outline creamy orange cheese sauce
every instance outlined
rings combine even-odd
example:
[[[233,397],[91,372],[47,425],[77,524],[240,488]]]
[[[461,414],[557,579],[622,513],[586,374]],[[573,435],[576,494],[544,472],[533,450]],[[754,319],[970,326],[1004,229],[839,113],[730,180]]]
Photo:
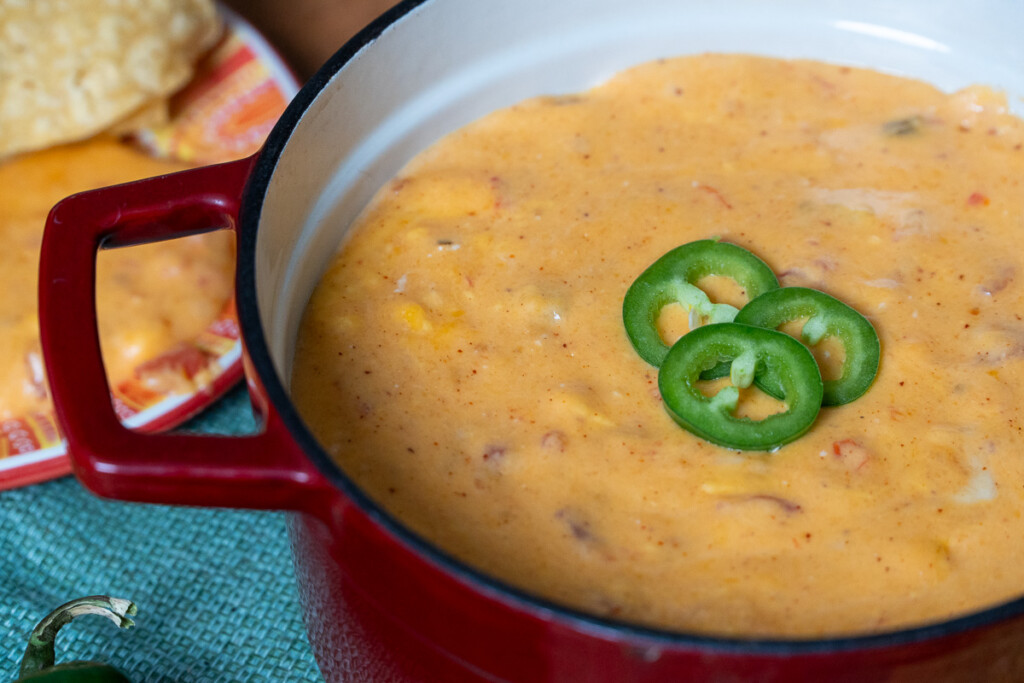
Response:
[[[1019,244],[1024,231],[1024,126],[999,95],[978,86],[947,95],[924,83],[835,65],[734,56],[702,56],[644,64],[580,95],[540,98],[497,112],[451,135],[415,159],[369,206],[312,297],[301,327],[293,377],[293,396],[321,442],[361,486],[410,527],[477,568],[533,593],[588,612],[670,629],[744,635],[809,636],[860,633],[937,620],[1024,593],[1024,265]],[[674,246],[716,235],[764,258],[785,284],[822,288],[870,317],[884,349],[878,379],[865,396],[846,406],[824,409],[809,434],[773,453],[738,453],[706,443],[679,428],[662,409],[654,370],[635,354],[622,327],[621,308],[625,290],[648,265]]]
[[[93,141],[26,155],[0,164],[0,233],[6,252],[0,277],[0,391],[0,420],[49,410],[48,392],[40,353],[37,308],[37,271],[42,234],[49,209],[61,199],[76,192],[185,169],[184,165],[153,159],[115,140],[100,138]],[[231,293],[233,266],[233,235],[223,231],[156,244],[101,252],[98,259],[97,296],[101,342],[109,378],[115,382],[127,378],[137,367],[178,344],[195,337],[217,317]],[[189,388],[170,376],[154,377],[153,390],[170,392]]]

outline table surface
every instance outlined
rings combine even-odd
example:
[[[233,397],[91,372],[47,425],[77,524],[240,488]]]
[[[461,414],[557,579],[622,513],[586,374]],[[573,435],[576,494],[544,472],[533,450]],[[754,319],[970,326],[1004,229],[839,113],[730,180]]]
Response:
[[[65,628],[58,639],[58,662],[79,659],[101,660],[119,668],[134,681],[188,682],[251,681],[314,681],[321,680],[302,623],[283,513],[196,509],[114,502],[95,498],[70,476],[54,481],[0,493],[0,627],[4,636],[0,652],[0,681],[15,679],[30,629],[50,610],[72,598],[102,593],[132,599],[139,608],[136,628],[122,632],[104,619],[86,617]],[[275,44],[304,80],[356,31],[394,3],[389,0],[225,0],[227,4],[254,23]],[[182,429],[207,433],[244,434],[256,428],[245,389],[238,387]]]
[[[320,681],[302,623],[283,513],[196,509],[105,501],[90,495],[72,476],[0,494],[0,624],[5,635],[0,653],[0,681],[15,679],[30,629],[53,608],[72,598],[102,593],[133,600],[139,609],[136,628],[121,632],[105,620],[88,616],[63,629],[58,640],[58,662],[87,658],[112,663],[135,681],[199,682],[236,681]],[[256,429],[245,389],[238,387],[183,429],[196,432],[242,434]]]

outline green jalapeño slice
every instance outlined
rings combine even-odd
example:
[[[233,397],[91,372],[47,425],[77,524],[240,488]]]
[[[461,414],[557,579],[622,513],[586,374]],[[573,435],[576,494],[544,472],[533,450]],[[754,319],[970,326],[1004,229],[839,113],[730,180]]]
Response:
[[[782,332],[736,323],[718,323],[700,327],[684,335],[667,353],[659,371],[659,388],[669,414],[684,428],[707,441],[733,449],[770,451],[800,437],[811,427],[821,408],[823,385],[818,365],[810,351],[797,340]],[[786,410],[759,420],[735,416],[739,398],[739,389],[750,386],[755,376],[770,372],[778,380]],[[732,385],[723,387],[712,397],[705,396],[698,386],[701,373],[723,362],[729,362]]]
[[[750,301],[736,316],[736,322],[774,330],[788,322],[805,319],[800,338],[809,346],[813,346],[827,337],[834,337],[842,344],[845,356],[840,378],[824,380],[823,406],[836,406],[851,402],[865,393],[876,377],[880,360],[880,342],[877,334],[870,322],[853,308],[829,295],[813,289],[797,287],[788,287],[768,292]],[[770,395],[780,399],[781,383],[768,372],[757,377],[757,386]]]
[[[727,304],[712,304],[707,294],[695,284],[704,277],[717,276],[731,278],[745,290],[748,300],[752,300],[764,293],[779,287],[776,276],[762,260],[742,247],[709,239],[687,243],[665,254],[640,275],[628,290],[623,303],[623,318],[627,335],[638,353],[645,361],[656,367],[660,366],[669,349],[659,333],[658,320],[663,308],[672,303],[680,303],[690,314],[691,328],[706,324],[733,321],[738,309]]]

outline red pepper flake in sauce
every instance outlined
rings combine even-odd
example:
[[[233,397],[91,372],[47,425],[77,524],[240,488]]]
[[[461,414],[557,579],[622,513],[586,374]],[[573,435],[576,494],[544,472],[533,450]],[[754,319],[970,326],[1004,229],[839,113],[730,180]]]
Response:
[[[720,191],[713,187],[695,182],[694,187],[699,190],[713,195],[726,209],[732,209],[733,207],[731,203],[724,197]]]
[[[845,439],[833,443],[833,452],[838,461],[851,470],[858,470],[866,464],[870,458],[870,452],[863,446],[852,439]]]
[[[972,206],[988,206],[990,203],[990,199],[985,195],[979,192],[974,192],[967,198],[967,203]]]

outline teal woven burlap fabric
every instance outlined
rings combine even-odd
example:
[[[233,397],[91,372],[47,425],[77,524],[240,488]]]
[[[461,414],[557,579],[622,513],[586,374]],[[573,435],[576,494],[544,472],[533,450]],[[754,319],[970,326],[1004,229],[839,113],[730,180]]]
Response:
[[[58,662],[74,659],[102,660],[119,668],[134,681],[186,682],[257,681],[321,681],[303,628],[283,515],[279,513],[192,509],[102,501],[86,492],[73,478],[66,478],[0,494],[0,682],[15,679],[28,634],[39,619],[66,600],[85,595],[106,594],[132,599],[139,608],[136,627],[125,632],[99,617],[83,617],[64,629],[58,639]],[[255,429],[245,390],[238,388],[185,428],[192,431],[238,434]]]

